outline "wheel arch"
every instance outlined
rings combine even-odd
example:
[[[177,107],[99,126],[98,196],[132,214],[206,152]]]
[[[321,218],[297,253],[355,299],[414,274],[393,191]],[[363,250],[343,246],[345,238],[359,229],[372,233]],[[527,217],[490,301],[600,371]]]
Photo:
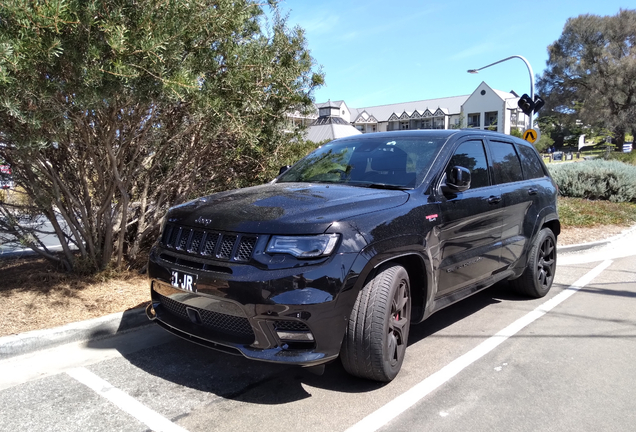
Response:
[[[432,265],[427,249],[427,238],[417,235],[404,235],[373,243],[368,245],[361,251],[352,268],[357,276],[353,291],[357,295],[367,282],[376,275],[379,267],[388,263],[395,263],[405,268],[409,276],[412,301],[412,323],[419,323],[430,314],[430,305],[432,304],[434,283]]]
[[[426,259],[419,253],[413,252],[383,258],[376,261],[374,260],[370,261],[368,271],[363,279],[363,283],[374,277],[379,267],[388,264],[396,264],[405,268],[409,276],[412,313],[412,323],[419,323],[424,319],[427,302],[430,294],[430,288],[432,283],[430,265]]]
[[[549,228],[554,234],[557,238],[560,233],[561,229],[560,222],[557,218],[553,218],[555,219],[545,220],[544,221],[539,231],[544,228]]]
[[[427,269],[425,262],[419,254],[411,254],[394,258],[385,262],[393,262],[400,265],[405,268],[409,276],[410,286],[412,323],[418,323],[422,321],[429,292],[430,285],[428,279],[430,273]]]

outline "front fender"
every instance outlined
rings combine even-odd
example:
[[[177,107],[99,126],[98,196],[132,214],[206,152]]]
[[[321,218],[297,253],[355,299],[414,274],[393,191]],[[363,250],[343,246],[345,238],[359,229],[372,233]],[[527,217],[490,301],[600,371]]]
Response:
[[[348,283],[348,293],[343,293],[343,298],[350,302],[351,310],[358,294],[363,288],[366,282],[375,275],[378,267],[388,262],[394,262],[406,268],[409,274],[413,298],[414,318],[413,323],[420,322],[431,313],[427,305],[432,305],[434,290],[430,288],[435,286],[433,278],[432,264],[429,256],[424,238],[418,235],[404,235],[383,240],[369,245],[362,250],[356,258],[351,269],[351,273],[356,275],[355,283]]]

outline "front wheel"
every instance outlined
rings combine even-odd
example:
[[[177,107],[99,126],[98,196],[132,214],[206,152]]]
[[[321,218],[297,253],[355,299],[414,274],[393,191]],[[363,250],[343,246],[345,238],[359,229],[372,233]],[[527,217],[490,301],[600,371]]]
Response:
[[[556,239],[552,231],[548,228],[544,228],[539,232],[531,250],[527,266],[522,275],[518,278],[510,282],[520,293],[536,298],[544,297],[549,292],[555,275],[557,251],[556,250]]]
[[[348,323],[340,355],[343,366],[350,374],[360,377],[383,382],[389,382],[396,376],[402,365],[408,340],[411,314],[411,303],[409,277],[405,267],[388,264],[379,268],[376,275],[368,281],[358,295]]]

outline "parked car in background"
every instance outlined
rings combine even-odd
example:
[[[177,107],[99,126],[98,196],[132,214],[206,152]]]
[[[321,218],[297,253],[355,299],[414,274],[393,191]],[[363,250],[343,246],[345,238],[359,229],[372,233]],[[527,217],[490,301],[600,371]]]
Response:
[[[268,184],[203,197],[168,210],[161,235],[150,254],[149,267],[152,303],[146,310],[149,318],[174,334],[204,346],[268,362],[315,366],[340,358],[346,370],[353,375],[379,381],[390,381],[396,376],[404,360],[410,325],[422,322],[432,314],[499,281],[509,280],[511,285],[531,297],[542,297],[549,291],[556,271],[556,244],[560,229],[556,206],[557,189],[538,153],[528,142],[506,135],[481,130],[420,130],[366,134],[335,140],[317,149]]]
[[[14,183],[11,169],[9,165],[0,165],[0,189],[9,189],[14,187]]]

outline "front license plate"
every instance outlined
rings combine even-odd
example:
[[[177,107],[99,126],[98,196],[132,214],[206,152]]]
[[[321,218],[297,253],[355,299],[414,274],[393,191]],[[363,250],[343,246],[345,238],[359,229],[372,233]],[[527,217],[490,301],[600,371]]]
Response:
[[[197,277],[196,275],[192,275],[177,271],[171,271],[171,285],[176,288],[186,291],[191,292],[196,292],[196,283]]]

